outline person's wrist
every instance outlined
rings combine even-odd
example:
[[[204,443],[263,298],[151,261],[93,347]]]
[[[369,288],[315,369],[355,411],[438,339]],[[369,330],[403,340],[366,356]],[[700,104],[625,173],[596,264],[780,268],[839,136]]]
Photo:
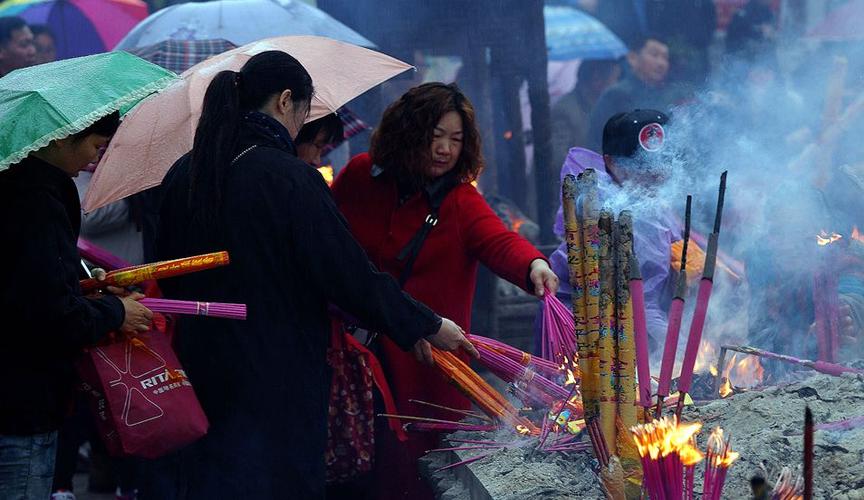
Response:
[[[542,258],[537,258],[533,260],[532,260],[529,266],[532,271],[536,269],[544,267],[548,267],[548,264],[546,260]]]
[[[441,328],[443,323],[443,319],[441,316],[437,316],[437,320],[434,323],[434,325],[427,334],[422,337],[422,339],[429,340],[429,338],[433,337],[438,334]]]

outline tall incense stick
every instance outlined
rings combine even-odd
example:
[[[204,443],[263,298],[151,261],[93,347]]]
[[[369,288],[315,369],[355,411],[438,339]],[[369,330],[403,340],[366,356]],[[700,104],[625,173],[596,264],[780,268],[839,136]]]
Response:
[[[676,292],[671,304],[668,319],[667,330],[661,367],[660,377],[658,385],[657,404],[655,412],[657,417],[661,415],[663,399],[669,395],[672,375],[674,366],[681,323],[687,286],[686,263],[690,231],[692,196],[688,194],[686,203],[685,218],[685,226],[683,238],[683,249],[680,270],[677,281]]]
[[[695,310],[691,323],[680,377],[678,383],[680,394],[676,414],[680,417],[686,394],[690,389],[694,369],[704,328],[709,302],[713,287],[713,281],[717,257],[718,244],[725,196],[727,172],[723,172],[720,179],[720,184],[713,231],[709,236],[702,278],[700,282]]]
[[[812,412],[807,406],[805,412],[804,439],[803,471],[804,479],[804,485],[803,500],[812,500],[813,496],[813,455],[814,451],[813,442],[813,436],[814,428]]]

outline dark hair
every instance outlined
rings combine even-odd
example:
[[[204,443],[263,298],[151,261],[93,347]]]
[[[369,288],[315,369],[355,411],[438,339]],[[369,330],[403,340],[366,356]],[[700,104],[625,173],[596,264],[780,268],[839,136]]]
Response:
[[[306,143],[313,143],[321,131],[323,131],[325,144],[331,144],[341,142],[344,138],[344,128],[340,118],[336,113],[332,113],[303,125],[294,141],[297,146]]]
[[[649,33],[645,34],[639,34],[632,37],[627,44],[629,50],[637,53],[644,49],[649,41],[655,41],[668,46],[666,39],[657,33]]]
[[[77,142],[82,140],[92,134],[108,137],[112,136],[116,131],[120,124],[120,115],[118,111],[116,111],[101,118],[83,130],[72,135],[71,136],[73,142]]]
[[[246,62],[239,72],[227,70],[217,74],[208,86],[203,102],[202,113],[197,126],[190,158],[190,205],[193,223],[200,223],[205,228],[215,228],[217,215],[221,207],[222,192],[230,163],[235,155],[238,141],[240,125],[244,113],[261,109],[272,97],[290,88],[292,102],[308,110],[314,90],[311,77],[304,67],[293,56],[281,51],[265,51],[254,56]]]
[[[57,40],[52,30],[47,26],[43,24],[35,24],[29,26],[34,37],[34,38],[38,36],[43,34],[47,35],[53,39],[51,40]]]
[[[443,115],[454,110],[461,116],[463,127],[463,147],[455,168],[460,180],[466,182],[475,180],[484,167],[480,134],[477,128],[474,108],[468,99],[455,84],[427,83],[411,89],[385,110],[381,122],[372,135],[369,153],[373,162],[396,176],[398,180],[406,185],[417,187],[426,181],[424,168],[431,159],[430,148],[435,128]]]
[[[580,63],[577,73],[577,83],[588,84],[598,78],[605,80],[609,78],[615,68],[619,66],[619,61],[610,59],[601,59],[599,60],[586,60]]]
[[[13,32],[19,30],[28,26],[25,20],[16,16],[10,16],[6,17],[0,17],[0,45],[4,45],[12,39]]]

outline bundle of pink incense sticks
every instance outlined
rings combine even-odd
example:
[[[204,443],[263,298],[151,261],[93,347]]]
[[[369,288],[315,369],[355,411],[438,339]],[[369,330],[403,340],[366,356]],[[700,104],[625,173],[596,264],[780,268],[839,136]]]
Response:
[[[548,378],[561,374],[561,366],[553,362],[527,353],[500,341],[474,334],[470,334],[469,338],[476,347],[483,346],[504,356],[526,367],[530,367],[536,372],[541,373]]]
[[[80,237],[77,242],[77,247],[81,256],[85,259],[109,271],[124,268],[131,267],[131,264],[123,259],[114,255],[102,248]]]
[[[148,298],[140,299],[140,303],[155,312],[172,314],[193,315],[197,315],[233,319],[245,320],[247,316],[247,308],[245,304],[177,300]]]
[[[543,297],[544,305],[542,323],[542,334],[541,341],[542,357],[547,360],[552,361],[560,365],[568,365],[568,368],[575,368],[577,364],[577,350],[573,312],[559,300],[547,290]]]
[[[529,388],[537,389],[557,400],[568,399],[568,390],[537,373],[532,371],[520,363],[488,347],[481,343],[475,344],[480,355],[479,361],[499,377],[508,382],[514,382],[522,384]]]

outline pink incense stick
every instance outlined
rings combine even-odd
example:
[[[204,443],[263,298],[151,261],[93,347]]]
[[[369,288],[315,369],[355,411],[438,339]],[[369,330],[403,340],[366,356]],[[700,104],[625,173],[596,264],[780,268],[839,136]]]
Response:
[[[500,341],[474,334],[470,334],[469,338],[475,345],[484,344],[493,350],[515,361],[524,366],[532,367],[535,371],[542,372],[547,376],[554,376],[560,374],[560,365],[537,356],[533,356],[525,352]]]
[[[703,278],[700,282],[694,314],[692,319],[683,361],[681,375],[678,382],[678,389],[683,393],[689,392],[694,368],[698,353],[707,313],[708,306],[713,286],[712,280],[708,278]]]
[[[103,268],[107,271],[131,267],[132,264],[119,257],[112,254],[106,250],[80,237],[77,242],[77,247],[81,256],[85,259]]]
[[[713,287],[713,281],[717,258],[719,237],[721,227],[726,187],[727,171],[721,174],[713,231],[709,236],[703,269],[703,273],[698,292],[696,305],[690,328],[678,386],[680,393],[676,414],[680,417],[684,402],[684,394],[689,392],[692,381],[693,372],[698,355],[705,323],[709,303]]]
[[[849,430],[861,427],[864,427],[864,416],[860,416],[835,422],[817,424],[815,427],[816,430],[841,431]]]
[[[403,424],[403,428],[407,431],[426,432],[450,432],[462,430],[467,431],[488,432],[498,430],[498,427],[491,425],[478,425],[455,423],[412,422]]]
[[[629,289],[632,300],[634,331],[636,353],[636,363],[639,392],[639,404],[647,410],[652,405],[651,396],[651,381],[647,326],[645,308],[644,287],[638,262],[635,255],[631,252],[630,263]]]
[[[680,271],[678,277],[675,296],[672,301],[668,317],[668,322],[660,375],[658,386],[658,398],[656,412],[658,418],[661,412],[663,399],[669,395],[679,336],[683,313],[685,295],[687,286],[686,263],[690,231],[692,196],[688,194],[686,203],[684,236]]]
[[[495,451],[479,455],[459,462],[454,463],[444,467],[439,468],[434,471],[436,473],[463,465],[466,465],[482,459],[493,454],[496,450]]]
[[[682,319],[684,304],[684,300],[680,298],[676,297],[671,304],[668,316],[668,323],[660,374],[658,386],[658,396],[664,398],[669,395],[671,383],[673,367],[675,360],[678,341]]]
[[[174,314],[191,315],[197,315],[233,319],[245,320],[247,312],[245,304],[224,303],[214,302],[204,302],[177,300],[148,298],[140,299],[140,303],[155,312]]]
[[[575,338],[575,326],[572,312],[553,294],[547,290],[543,297],[544,305],[542,323],[542,358],[563,365],[565,357],[572,367],[575,363],[577,348]]]

